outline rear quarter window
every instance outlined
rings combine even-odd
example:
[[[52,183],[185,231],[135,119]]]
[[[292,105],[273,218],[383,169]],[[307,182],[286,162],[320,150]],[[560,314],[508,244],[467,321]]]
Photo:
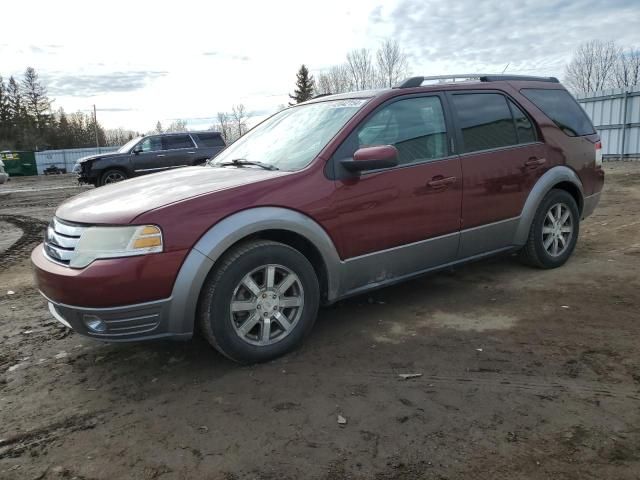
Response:
[[[594,134],[595,130],[590,120],[584,111],[571,95],[566,90],[550,89],[523,89],[519,91],[542,111],[566,134],[570,136],[580,136]]]

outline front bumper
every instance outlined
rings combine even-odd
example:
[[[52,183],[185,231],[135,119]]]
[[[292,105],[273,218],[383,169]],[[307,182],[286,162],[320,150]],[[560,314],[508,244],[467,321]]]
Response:
[[[168,338],[180,340],[191,338],[192,333],[178,333],[170,331],[170,316],[171,298],[139,304],[107,308],[92,308],[73,306],[54,302],[41,293],[48,302],[49,311],[58,321],[82,335],[96,339],[111,342],[120,342]],[[91,330],[87,324],[98,319],[101,321],[103,326],[100,331]]]

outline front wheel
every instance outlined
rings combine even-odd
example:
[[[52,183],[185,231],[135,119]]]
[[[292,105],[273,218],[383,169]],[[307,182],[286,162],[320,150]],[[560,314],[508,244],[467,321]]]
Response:
[[[253,363],[267,361],[287,353],[299,345],[312,328],[316,318],[319,302],[319,289],[318,280],[313,267],[304,255],[287,245],[272,241],[258,240],[239,245],[225,255],[218,267],[212,271],[204,286],[199,300],[198,317],[200,328],[208,342],[226,356],[239,363]]]
[[[116,169],[106,170],[100,177],[99,185],[102,186],[113,183],[116,183],[127,179],[128,175],[124,171]]]
[[[521,252],[521,257],[524,262],[530,265],[545,269],[558,267],[564,264],[574,251],[578,239],[580,214],[575,199],[566,191],[553,188],[543,199],[537,211],[532,224],[527,242]]]

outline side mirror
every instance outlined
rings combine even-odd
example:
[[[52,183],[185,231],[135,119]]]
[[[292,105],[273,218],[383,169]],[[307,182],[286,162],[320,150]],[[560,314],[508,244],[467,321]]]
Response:
[[[398,151],[394,146],[388,145],[365,147],[359,149],[354,153],[353,158],[344,159],[340,162],[343,167],[349,171],[355,172],[393,167],[398,165]]]
[[[135,155],[137,155],[141,153],[142,151],[142,147],[139,145],[137,145],[133,148],[132,153]]]

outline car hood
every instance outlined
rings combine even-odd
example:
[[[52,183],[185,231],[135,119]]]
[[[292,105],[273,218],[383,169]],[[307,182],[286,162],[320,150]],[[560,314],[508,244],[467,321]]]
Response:
[[[218,168],[203,166],[196,166],[143,176],[90,190],[66,201],[57,209],[56,214],[58,218],[72,222],[92,224],[127,224],[141,214],[153,209],[194,197],[290,174],[290,172],[270,171],[253,168],[236,168],[232,167]]]
[[[120,153],[113,151],[115,152],[110,152],[99,154],[86,156],[76,160],[76,163],[82,163],[99,159],[107,157],[117,156],[118,155],[122,155],[122,153]]]

